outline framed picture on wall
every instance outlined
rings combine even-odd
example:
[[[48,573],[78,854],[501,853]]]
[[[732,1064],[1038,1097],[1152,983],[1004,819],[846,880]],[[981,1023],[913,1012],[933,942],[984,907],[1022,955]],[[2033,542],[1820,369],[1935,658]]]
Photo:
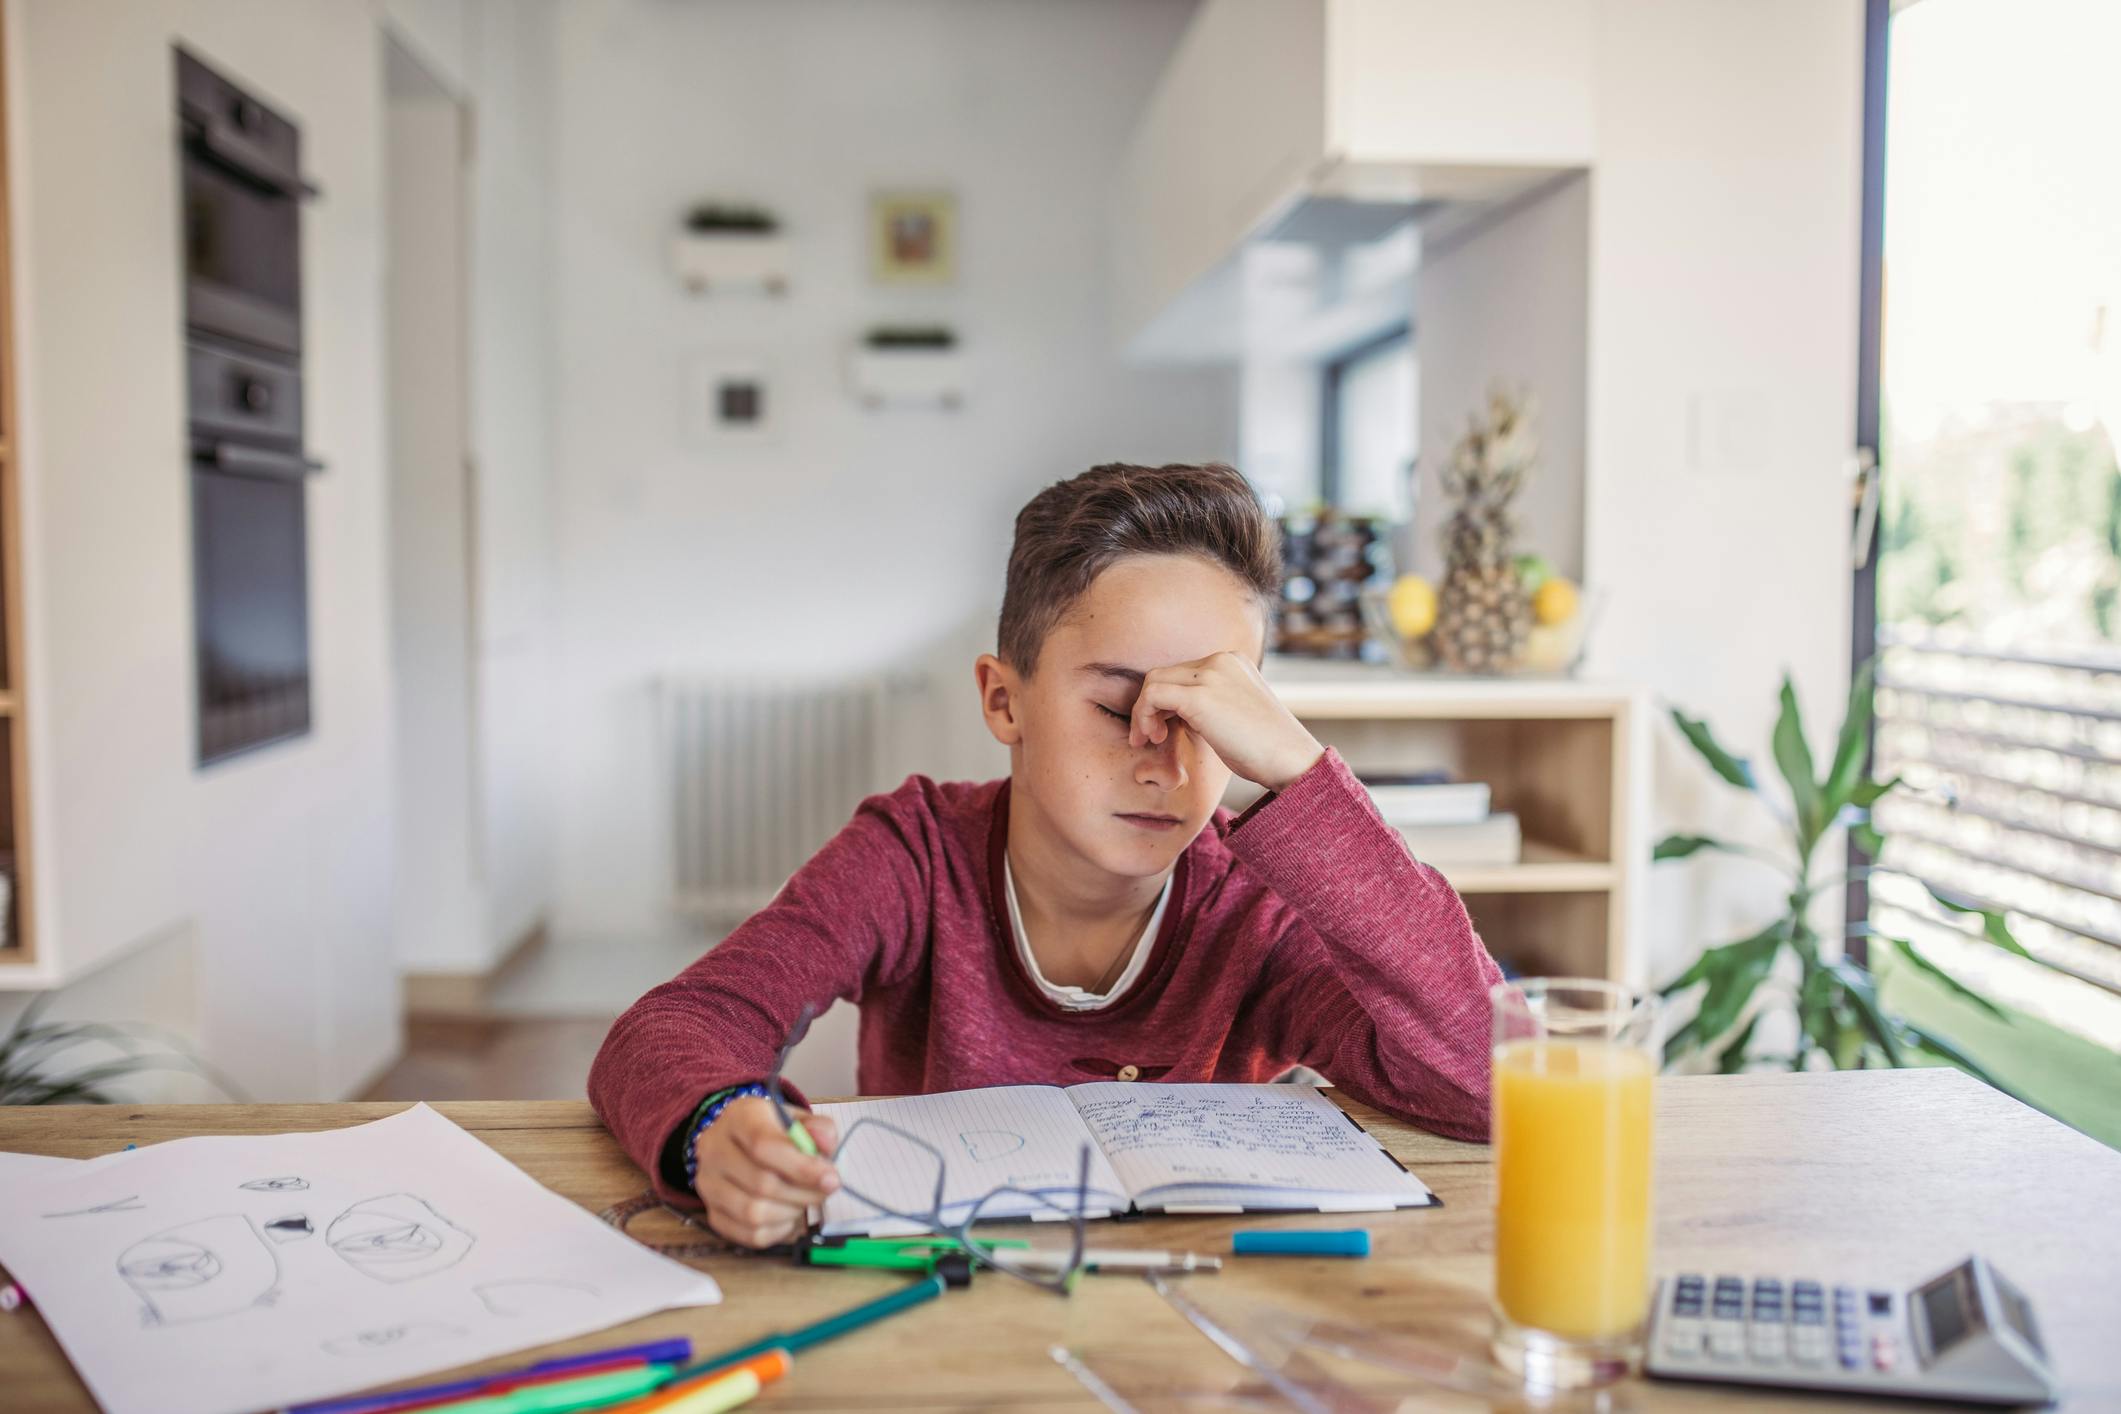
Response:
[[[957,214],[954,194],[941,191],[882,191],[872,194],[870,202],[871,275],[874,282],[886,284],[946,284],[954,281],[957,261]]]
[[[723,352],[699,352],[686,358],[683,374],[683,428],[687,443],[696,446],[732,443],[767,443],[778,439],[778,387],[771,362],[759,355]]]

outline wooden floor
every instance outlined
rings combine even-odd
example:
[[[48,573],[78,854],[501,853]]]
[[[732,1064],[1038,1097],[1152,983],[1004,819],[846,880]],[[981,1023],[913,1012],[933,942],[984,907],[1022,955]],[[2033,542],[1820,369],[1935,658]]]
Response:
[[[430,1019],[413,1017],[407,1021],[405,1054],[361,1098],[367,1100],[498,1100],[583,1099],[589,1066],[610,1025],[610,1019]]]

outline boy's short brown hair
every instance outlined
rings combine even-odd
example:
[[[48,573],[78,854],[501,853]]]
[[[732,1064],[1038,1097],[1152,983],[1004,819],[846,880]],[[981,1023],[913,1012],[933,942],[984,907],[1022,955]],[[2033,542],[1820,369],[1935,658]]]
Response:
[[[1033,673],[1043,641],[1103,570],[1124,557],[1148,554],[1188,554],[1225,568],[1259,595],[1263,614],[1280,595],[1282,570],[1278,535],[1243,476],[1228,464],[1170,464],[1155,468],[1113,462],[1048,486],[1023,507],[1017,517],[998,629],[998,655],[1027,678]]]

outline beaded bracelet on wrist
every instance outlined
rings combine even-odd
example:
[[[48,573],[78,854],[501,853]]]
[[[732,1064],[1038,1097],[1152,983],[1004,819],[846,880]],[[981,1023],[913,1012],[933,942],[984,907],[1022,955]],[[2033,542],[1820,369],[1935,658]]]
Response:
[[[697,1143],[700,1136],[719,1116],[729,1103],[737,1099],[747,1097],[764,1097],[767,1093],[765,1086],[756,1082],[726,1089],[709,1096],[696,1113],[683,1147],[684,1169],[688,1187],[696,1187],[698,1170]]]

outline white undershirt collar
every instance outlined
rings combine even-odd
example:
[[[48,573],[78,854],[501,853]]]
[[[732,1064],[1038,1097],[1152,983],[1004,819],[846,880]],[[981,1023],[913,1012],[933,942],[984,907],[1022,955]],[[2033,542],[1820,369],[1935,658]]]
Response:
[[[1172,880],[1167,879],[1145,928],[1133,946],[1132,955],[1124,971],[1107,992],[1095,993],[1080,987],[1052,983],[1041,973],[1030,946],[1006,853],[1004,859],[1004,876],[1014,946],[1031,979],[1049,999],[1068,1010],[1079,1011],[1095,1010],[1109,1005],[1128,991],[1144,969],[1170,897]]]

